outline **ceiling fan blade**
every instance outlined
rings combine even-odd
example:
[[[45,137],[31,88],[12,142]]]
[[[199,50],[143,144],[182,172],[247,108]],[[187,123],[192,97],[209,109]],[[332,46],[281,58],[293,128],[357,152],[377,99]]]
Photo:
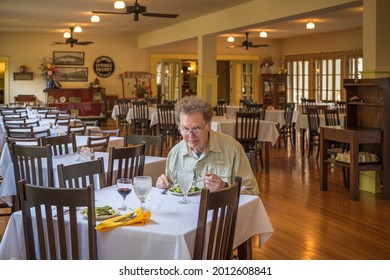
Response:
[[[66,44],[68,43],[60,42],[53,42],[52,45],[62,44]]]
[[[250,47],[254,48],[263,47],[267,47],[270,45],[266,44],[260,44],[256,45],[251,45]]]
[[[155,13],[142,13],[143,16],[157,17],[170,18],[175,18],[179,16],[178,14],[171,14]]]
[[[93,42],[89,41],[86,41],[82,42],[74,42],[74,44],[81,45],[86,45],[93,44]]]
[[[125,15],[130,13],[128,12],[114,12],[98,11],[92,11],[92,13],[97,14],[123,14]]]

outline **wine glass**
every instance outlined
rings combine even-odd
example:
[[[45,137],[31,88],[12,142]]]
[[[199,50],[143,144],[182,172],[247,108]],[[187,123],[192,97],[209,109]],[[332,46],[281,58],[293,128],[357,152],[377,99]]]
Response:
[[[134,190],[137,196],[140,201],[140,206],[143,211],[147,210],[146,209],[145,206],[145,202],[146,198],[152,187],[152,178],[149,176],[135,176],[134,179]]]
[[[128,210],[128,207],[126,205],[126,197],[131,193],[132,189],[132,180],[129,178],[120,178],[118,179],[117,180],[117,190],[119,194],[123,197],[122,204],[122,205],[118,210],[124,211]]]
[[[186,169],[188,170],[181,170],[177,171],[177,178],[179,185],[182,190],[183,194],[183,199],[178,202],[182,204],[186,204],[191,203],[191,201],[187,199],[187,196],[192,184],[194,177],[194,171],[192,170]]]

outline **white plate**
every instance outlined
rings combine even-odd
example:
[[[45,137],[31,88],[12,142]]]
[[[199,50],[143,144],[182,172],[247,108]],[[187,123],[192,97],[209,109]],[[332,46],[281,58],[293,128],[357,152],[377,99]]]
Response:
[[[169,188],[168,192],[173,195],[179,196],[183,196],[183,193],[181,193],[175,192],[170,189]],[[201,192],[201,190],[197,190],[199,191],[189,192],[188,195],[189,196],[195,195]]]
[[[60,98],[60,102],[62,103],[66,102],[66,98],[67,97],[63,96],[61,97]]]
[[[111,215],[107,215],[97,216],[96,214],[96,220],[99,221],[108,219],[119,215],[119,212],[115,212],[117,213]],[[84,217],[82,218],[86,218],[86,220],[88,216],[86,215],[88,214],[80,214]]]

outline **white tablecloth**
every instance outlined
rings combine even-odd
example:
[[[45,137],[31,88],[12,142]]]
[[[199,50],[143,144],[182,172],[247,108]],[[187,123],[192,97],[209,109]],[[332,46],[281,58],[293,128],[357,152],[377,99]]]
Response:
[[[136,226],[118,227],[109,232],[97,233],[98,251],[98,258],[111,260],[119,259],[154,260],[172,259],[186,260],[192,258],[199,206],[200,194],[188,197],[193,203],[185,205],[177,203],[182,198],[170,194],[162,195],[158,189],[153,188],[146,200],[146,206],[152,213],[151,220],[143,226]],[[253,235],[260,234],[260,246],[270,238],[274,231],[263,204],[260,198],[256,196],[241,195],[240,200],[234,245],[236,247],[244,242]],[[25,247],[21,211],[14,213],[11,217],[0,245],[0,259],[25,259]],[[110,187],[96,191],[96,206],[110,205],[118,208],[122,199],[114,188]],[[133,208],[139,207],[139,203],[133,191],[127,198],[127,205]],[[87,223],[85,219],[81,219],[80,223],[85,227],[79,230],[86,232]],[[88,251],[85,244],[81,257],[85,258]]]
[[[13,165],[8,151],[9,161],[7,165],[4,160],[2,167],[3,179],[2,183],[0,187],[0,199],[1,199],[11,206],[12,204],[12,197],[10,196],[16,195],[16,185],[14,175],[14,170]],[[161,174],[165,173],[166,158],[162,157],[145,156],[145,162],[144,175],[151,176],[154,184]],[[70,155],[53,156],[53,172],[55,185],[58,185],[57,166],[59,164],[69,165],[77,163],[76,158],[76,154],[68,154]],[[95,154],[96,158],[103,157],[105,169],[107,173],[108,167],[108,153],[96,152]],[[46,166],[43,166],[43,169],[46,170]],[[114,171],[116,168],[114,165]],[[100,186],[95,186],[98,188]]]
[[[258,140],[262,142],[269,142],[273,145],[275,144],[279,136],[279,132],[277,127],[277,123],[270,121],[260,121],[260,127],[259,131]],[[235,126],[236,118],[230,118],[226,119],[222,116],[213,116],[211,124],[211,128],[215,131],[221,132],[229,135],[235,138]]]
[[[131,124],[132,123],[133,115],[133,108],[129,108],[129,109],[128,113],[126,117],[126,121]],[[114,105],[111,117],[112,117],[113,120],[116,120],[116,117],[119,113],[119,109],[118,105]],[[157,113],[157,107],[148,107],[149,113],[149,119],[151,119],[152,115],[155,113]]]
[[[300,114],[297,119],[295,127],[296,130],[303,129],[309,129],[308,119],[307,114]],[[325,124],[325,115],[323,114],[319,114],[320,122],[320,126],[324,126]],[[344,125],[345,116],[347,116],[344,114],[340,114],[340,124],[343,125]]]

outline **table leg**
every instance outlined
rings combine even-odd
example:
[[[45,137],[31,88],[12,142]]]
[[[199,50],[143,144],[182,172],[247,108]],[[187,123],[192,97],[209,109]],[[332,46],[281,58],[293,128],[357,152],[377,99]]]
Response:
[[[356,141],[351,141],[350,146],[350,181],[349,179],[350,187],[350,195],[352,200],[359,200],[359,180],[358,163],[359,145],[353,142],[355,142]]]
[[[270,165],[269,163],[270,159],[268,158],[270,158],[269,154],[270,146],[270,142],[265,142],[264,144],[265,152],[265,156],[264,163],[265,173],[269,173],[269,165]]]
[[[306,129],[302,129],[301,127],[300,132],[300,143],[301,155],[303,158],[304,154],[305,140],[305,135]]]
[[[323,134],[324,134],[323,130],[321,130],[320,135],[320,189],[321,191],[325,191],[327,190],[328,168],[327,164],[325,161],[327,157],[327,153],[328,141],[324,139]]]
[[[252,260],[252,239],[250,238],[243,243],[237,247],[238,259],[241,260]]]

